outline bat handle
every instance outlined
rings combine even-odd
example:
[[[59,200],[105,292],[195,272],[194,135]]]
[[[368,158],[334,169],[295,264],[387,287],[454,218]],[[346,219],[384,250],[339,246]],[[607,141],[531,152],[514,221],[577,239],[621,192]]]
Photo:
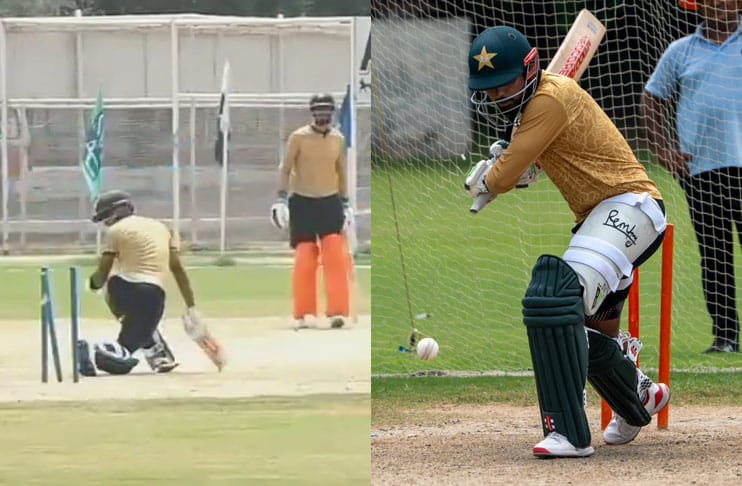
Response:
[[[491,194],[484,193],[477,196],[474,200],[471,207],[470,206],[470,211],[472,214],[476,214],[487,205],[490,201]]]

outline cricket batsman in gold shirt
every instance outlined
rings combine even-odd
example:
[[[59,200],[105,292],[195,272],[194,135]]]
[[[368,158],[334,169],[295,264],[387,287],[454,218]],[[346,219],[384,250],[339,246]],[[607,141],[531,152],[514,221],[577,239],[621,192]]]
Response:
[[[516,187],[528,188],[542,170],[558,189],[576,217],[570,243],[563,256],[543,255],[537,260],[522,304],[523,320],[528,336],[540,409],[544,439],[532,448],[536,457],[589,457],[594,452],[583,404],[586,379],[614,410],[614,418],[604,432],[603,441],[612,445],[629,443],[669,401],[670,391],[666,384],[653,382],[636,367],[636,357],[642,343],[620,331],[620,316],[633,279],[633,270],[649,258],[661,244],[666,228],[665,208],[660,193],[615,125],[588,93],[569,77],[538,70],[538,52],[518,30],[503,25],[485,30],[472,43],[469,55],[469,87],[476,110],[496,127],[505,128],[506,140],[497,141],[490,147],[490,159],[481,161],[470,171],[464,185],[475,201],[489,202]]]
[[[88,287],[94,291],[106,290],[106,301],[110,310],[120,323],[120,331],[115,341],[91,344],[84,340],[78,341],[79,369],[82,376],[95,376],[100,370],[110,374],[128,374],[139,362],[132,354],[141,349],[150,368],[157,373],[169,372],[179,365],[158,327],[164,313],[166,297],[166,279],[171,271],[187,307],[183,320],[185,331],[209,356],[220,370],[223,363],[222,349],[209,333],[196,310],[193,290],[179,255],[179,236],[160,221],[134,214],[134,206],[127,192],[114,190],[102,194],[96,202],[92,222],[103,223],[107,228],[104,246],[96,271],[89,278]]]
[[[348,252],[345,230],[352,223],[353,215],[346,192],[344,137],[332,124],[335,102],[330,94],[317,94],[310,99],[309,107],[313,119],[311,123],[297,129],[289,137],[285,156],[279,167],[278,200],[271,206],[271,220],[278,229],[289,228],[290,245],[295,251],[292,279],[294,329],[315,327],[318,314],[317,275],[320,262],[323,270],[326,299],[326,314],[332,328],[344,327],[350,311]]]

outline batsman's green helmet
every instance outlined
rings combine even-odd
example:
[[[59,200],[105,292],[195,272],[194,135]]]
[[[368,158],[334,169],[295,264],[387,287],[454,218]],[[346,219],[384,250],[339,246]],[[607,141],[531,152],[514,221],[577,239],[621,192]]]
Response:
[[[499,87],[511,83],[520,75],[526,75],[532,61],[532,48],[525,36],[515,29],[507,26],[497,26],[488,29],[479,34],[471,44],[468,61],[469,69],[468,88],[473,91],[482,91]],[[538,64],[536,52],[536,69]]]

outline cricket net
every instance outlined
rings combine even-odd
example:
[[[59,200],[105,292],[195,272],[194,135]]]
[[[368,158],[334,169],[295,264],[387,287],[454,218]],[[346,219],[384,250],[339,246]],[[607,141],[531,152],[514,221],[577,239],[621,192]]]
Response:
[[[617,125],[664,196],[670,221],[676,228],[673,335],[683,337],[673,342],[673,364],[683,369],[709,365],[701,353],[712,341],[711,328],[701,289],[699,254],[689,219],[687,203],[679,185],[656,163],[648,145],[640,105],[641,94],[662,53],[672,41],[693,32],[700,21],[698,14],[680,7],[675,1],[600,1],[492,2],[476,1],[372,0],[374,51],[373,77],[375,104],[372,114],[372,191],[374,254],[372,273],[373,296],[372,371],[375,376],[437,371],[468,374],[524,371],[531,367],[526,334],[521,319],[521,301],[535,260],[542,254],[563,255],[575,220],[558,192],[544,174],[533,187],[504,194],[475,217],[467,212],[472,200],[463,191],[464,174],[472,164],[484,157],[498,134],[471,109],[467,87],[467,57],[470,41],[485,28],[502,24],[518,28],[539,49],[541,69],[547,66],[580,10],[587,7],[607,28],[607,33],[580,82]],[[650,369],[657,363],[660,302],[660,254],[643,266],[641,289],[643,360]],[[412,328],[439,341],[441,352],[436,360],[425,362],[404,351]]]

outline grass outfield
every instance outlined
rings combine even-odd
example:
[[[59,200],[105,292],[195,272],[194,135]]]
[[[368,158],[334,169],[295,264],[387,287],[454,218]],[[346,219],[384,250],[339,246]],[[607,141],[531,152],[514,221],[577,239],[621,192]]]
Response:
[[[290,268],[286,267],[249,264],[239,264],[232,266],[192,266],[193,259],[186,259],[197,305],[207,317],[253,317],[291,314],[290,285]],[[40,282],[40,264],[10,264],[0,265],[0,319],[33,319],[39,316]],[[55,311],[56,316],[69,316],[69,264],[56,263],[49,266],[52,270]],[[93,265],[87,264],[80,267],[81,306],[83,318],[101,318],[111,316],[102,298],[91,292],[84,290],[87,277],[95,270]],[[359,286],[357,312],[362,315],[370,313],[370,271],[366,268],[358,268],[356,273]],[[182,312],[184,304],[174,283],[170,281],[166,312],[168,316],[179,316]]]
[[[372,173],[374,256],[371,280],[373,290],[372,369],[373,374],[397,374],[434,370],[486,371],[529,369],[531,365],[526,336],[522,325],[520,301],[530,278],[530,271],[538,256],[545,253],[561,255],[568,244],[573,220],[571,213],[554,186],[543,176],[534,187],[504,195],[475,217],[467,212],[470,200],[461,188],[464,168],[427,161],[416,161],[391,168],[376,164]],[[658,184],[666,202],[669,222],[675,224],[672,366],[677,369],[742,367],[742,354],[709,356],[700,353],[712,343],[711,322],[706,310],[701,288],[699,256],[684,197],[677,183],[654,164],[650,164],[647,171]],[[645,367],[657,367],[659,346],[660,256],[659,252],[641,268],[641,338],[645,345],[641,358]],[[405,343],[412,324],[437,340],[442,348],[439,358],[430,362],[423,362],[396,350]],[[407,286],[404,278],[393,209],[397,213]],[[422,321],[410,320],[410,314],[430,313],[432,318]],[[741,258],[737,247],[736,272],[742,275]],[[392,204],[390,180],[394,191],[394,208]]]
[[[316,396],[296,399],[127,401],[123,402],[39,402],[31,404],[0,405],[0,424],[4,446],[0,463],[0,484],[53,484],[61,486],[83,484],[241,484],[315,484],[338,485],[370,483],[369,420],[369,396]]]
[[[415,416],[415,409],[434,409],[438,406],[446,404],[464,404],[483,405],[497,403],[506,403],[517,406],[532,407],[538,402],[533,377],[473,377],[469,378],[453,377],[385,378],[375,377],[372,382],[372,426],[379,427],[415,423],[420,418]],[[722,373],[674,373],[671,378],[672,401],[671,406],[695,405],[714,406],[738,406],[742,400],[742,389],[738,386],[742,376],[740,372],[724,372]],[[599,404],[599,398],[592,388],[588,385],[588,403]]]
[[[99,484],[370,484],[368,433],[370,420],[370,396],[347,394],[282,398],[260,398],[136,400],[147,396],[133,382],[126,401],[101,400],[52,402],[48,401],[9,403],[13,385],[8,388],[0,408],[3,449],[0,464],[0,485],[33,484],[75,485],[92,483]],[[200,258],[186,258],[198,305],[208,318],[290,316],[290,267],[237,262],[230,266],[214,266]],[[40,295],[39,263],[21,263],[17,258],[0,263],[0,331],[4,320],[38,319]],[[58,262],[51,264],[57,318],[69,317],[69,265],[78,263],[83,280],[94,270],[89,258],[68,263]],[[108,318],[115,324],[101,297],[85,290],[81,293],[83,326],[86,318]],[[370,313],[370,270],[358,268],[358,313]],[[171,319],[182,314],[183,305],[175,285],[171,281],[167,313]],[[208,394],[214,383],[196,374],[188,391],[190,395]],[[239,386],[234,377],[219,386]],[[286,390],[292,393],[291,377],[287,377]],[[277,378],[268,372],[268,387]],[[38,355],[35,351],[30,357],[35,363]],[[120,386],[129,384],[125,376]]]

